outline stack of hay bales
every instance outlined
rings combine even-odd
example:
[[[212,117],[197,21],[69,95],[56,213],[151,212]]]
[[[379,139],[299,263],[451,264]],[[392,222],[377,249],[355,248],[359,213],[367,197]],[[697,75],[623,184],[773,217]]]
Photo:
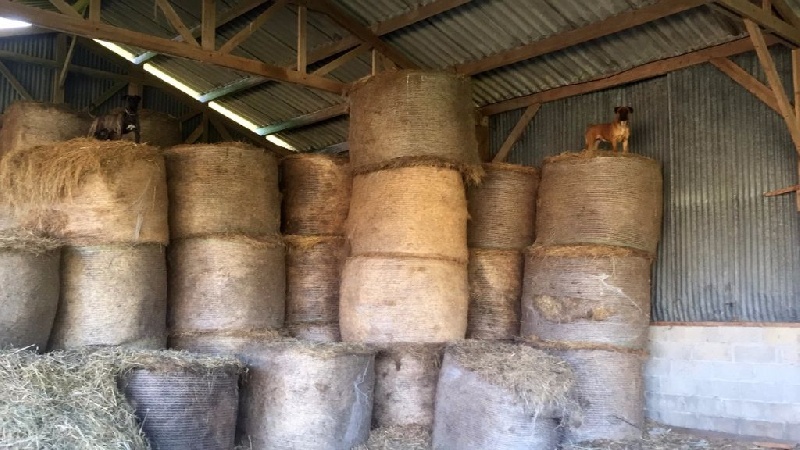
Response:
[[[660,236],[662,209],[662,178],[659,163],[637,155],[613,156],[606,152],[563,155],[546,160],[542,172],[536,224],[536,243],[527,253],[522,302],[522,335],[538,347],[548,349],[572,364],[576,375],[578,394],[584,409],[583,423],[567,428],[567,441],[578,442],[605,439],[639,438],[644,428],[642,364],[646,350],[650,311],[650,270]]]
[[[536,168],[500,163],[484,164],[486,175],[480,186],[471,186],[468,191],[468,200],[470,220],[468,229],[470,301],[467,337],[477,339],[490,339],[509,340],[518,336],[520,319],[520,299],[522,287],[523,263],[523,250],[533,243],[536,196],[539,180]]]
[[[262,149],[238,143],[223,143],[212,145],[184,145],[172,148],[166,152],[170,199],[170,228],[172,240],[169,251],[170,275],[169,323],[172,347],[181,349],[193,346],[192,340],[227,340],[231,334],[261,333],[265,330],[282,328],[284,322],[285,296],[285,274],[284,247],[279,235],[280,215],[280,194],[278,190],[278,170],[276,158]]]
[[[91,116],[86,113],[75,111],[64,105],[51,104],[28,101],[19,101],[12,104],[4,110],[2,128],[0,132],[0,152],[4,154],[23,149],[70,140],[74,138],[83,137],[88,134],[92,120]]]
[[[286,327],[295,338],[323,342],[334,342],[340,340],[338,321],[339,309],[339,294],[341,271],[347,252],[344,235],[352,182],[347,158],[317,154],[299,154],[286,157],[282,162],[283,208],[281,216],[284,239],[287,245],[286,266]]]
[[[483,173],[478,154],[474,123],[474,108],[469,79],[446,73],[400,70],[380,73],[355,87],[351,94],[350,137],[350,162],[354,176],[347,226],[350,254],[342,274],[340,304],[340,326],[343,341],[378,344],[375,417],[373,425],[377,427],[420,426],[431,428],[433,415],[432,408],[442,343],[465,338],[469,295],[467,273],[467,205],[464,180],[478,181]]]
[[[66,142],[15,150],[5,155],[0,168],[5,199],[14,211],[14,226],[38,229],[64,241],[66,246],[62,254],[60,300],[50,341],[50,349],[62,349],[86,346],[107,346],[122,345],[150,349],[164,348],[166,343],[166,266],[164,247],[168,242],[166,177],[163,157],[157,148],[120,141],[103,142],[87,139],[74,139]]]

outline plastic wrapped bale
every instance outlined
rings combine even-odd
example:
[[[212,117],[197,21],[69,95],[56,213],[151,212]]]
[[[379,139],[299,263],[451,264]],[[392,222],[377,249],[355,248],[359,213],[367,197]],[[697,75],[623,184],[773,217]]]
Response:
[[[32,232],[21,230],[0,232],[0,302],[0,348],[34,346],[41,350],[46,349],[56,312],[59,298],[60,242]]]
[[[130,367],[121,375],[120,384],[125,396],[132,405],[153,450],[231,450],[235,444],[235,434],[239,400],[239,376],[243,369],[242,364],[234,358],[203,357],[177,352],[160,352],[125,355],[121,358],[123,366]]]
[[[443,344],[392,344],[381,347],[377,352],[375,365],[376,377],[373,425],[377,427],[409,426],[418,425],[430,428],[433,424],[433,419],[435,392],[443,348]]]
[[[520,323],[520,299],[522,286],[523,256],[519,251],[470,249],[469,271],[470,295],[467,337],[475,339],[492,339],[505,340],[512,339],[519,335]]]
[[[286,261],[286,326],[305,324],[321,324],[334,323],[338,321],[340,279],[343,265],[347,255],[346,241],[343,237],[331,236],[301,236],[296,235],[283,237],[287,246]]]
[[[438,257],[466,261],[468,257],[466,234],[468,216],[465,189],[460,175],[456,171],[434,167],[410,167],[375,172],[355,177],[347,226],[352,256],[380,254]]]
[[[446,260],[408,257],[350,257],[346,262],[342,278],[340,302],[340,328],[343,341],[369,343],[416,342],[420,343],[444,342],[464,338],[467,326],[468,288],[466,264]]]
[[[492,163],[483,165],[486,175],[479,186],[469,186],[468,191],[468,204],[470,220],[468,230],[468,245],[472,248],[511,250],[522,250],[533,243],[534,237],[535,211],[536,198],[539,182],[538,172],[535,168],[501,163]]]
[[[290,235],[343,235],[345,221],[348,214],[352,179],[350,173],[348,159],[342,157],[318,154],[299,154],[287,156],[282,162],[283,208],[282,213],[283,233]]]
[[[170,294],[169,317],[170,330],[174,332],[195,331],[250,330],[283,327],[285,312],[285,249],[280,238],[265,238],[259,239],[236,235],[223,235],[211,237],[183,239],[173,243],[169,249],[170,272],[169,277]]]
[[[185,238],[215,234],[246,234],[256,236],[275,234],[279,233],[281,200],[278,188],[278,168],[276,158],[262,149],[239,143],[182,145],[166,151],[170,204],[170,230],[174,239]]]
[[[617,247],[584,246],[580,247],[533,247],[527,255],[523,293],[521,335],[534,336],[540,340],[606,345],[634,349],[644,349],[647,344],[650,315],[650,286],[651,264],[649,257],[639,252]]]
[[[371,431],[367,443],[357,447],[353,450],[428,450],[432,449],[431,433],[429,427],[410,425],[412,426],[397,426],[376,428]]]
[[[167,280],[165,254],[163,246],[150,244],[137,246],[119,245],[81,247],[67,247],[62,250],[61,285],[61,296],[49,346],[52,350],[69,349],[87,346],[125,346],[144,349],[160,349],[166,347]]]
[[[226,355],[240,357],[246,361],[246,355],[255,344],[284,339],[285,335],[281,330],[265,329],[266,330],[228,331],[211,331],[177,332],[171,333],[169,337],[169,348],[202,354]]]
[[[399,70],[379,73],[356,85],[351,92],[350,123],[349,139],[351,164],[355,173],[364,173],[391,167],[401,167],[433,160],[439,161],[466,172],[471,177],[482,172],[477,144],[471,82],[469,78],[442,71]]]
[[[662,200],[662,177],[660,164],[655,160],[637,155],[611,156],[611,152],[594,152],[590,153],[567,154],[546,159],[543,166],[537,206],[536,233],[536,243],[543,246],[564,245],[584,245],[589,244],[627,247],[655,254],[661,234],[663,209]]]
[[[2,130],[0,134],[0,154],[23,150],[36,146],[49,144],[86,136],[93,120],[89,114],[76,111],[65,105],[61,105],[26,101],[17,101],[8,106],[3,113]]]
[[[12,152],[6,155],[0,164],[0,186],[4,193],[4,200],[13,208],[16,225],[23,227],[36,227],[65,240],[70,245],[81,246],[120,243],[143,244],[150,243],[167,244],[169,240],[166,175],[163,156],[157,148],[123,141],[101,141],[90,139],[75,139],[68,141]]]
[[[544,352],[524,346],[485,341],[475,342],[467,341],[447,347],[437,387],[433,437],[434,449],[551,450],[557,448],[560,441],[559,421],[575,402],[571,398],[574,381],[571,369],[565,362]]]
[[[165,113],[146,109],[140,109],[138,113],[140,124],[140,142],[148,144],[156,147],[165,148],[176,146],[183,143],[180,120]],[[135,141],[135,133],[128,133],[122,138],[131,141]]]
[[[264,343],[250,355],[249,369],[243,387],[240,423],[242,427],[240,443],[260,449],[349,450],[367,440],[370,428],[374,383],[374,353],[361,346],[349,344],[325,344],[295,341]]]

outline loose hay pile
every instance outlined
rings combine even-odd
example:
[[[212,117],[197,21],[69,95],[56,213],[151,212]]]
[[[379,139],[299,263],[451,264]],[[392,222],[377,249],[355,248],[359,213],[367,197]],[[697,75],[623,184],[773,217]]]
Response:
[[[0,163],[0,187],[3,193],[3,199],[13,210],[15,222],[21,226],[33,226],[68,240],[70,244],[129,243],[167,243],[169,236],[167,221],[167,197],[164,161],[158,148],[121,141],[100,141],[89,139],[74,139],[69,141],[14,151],[7,154]]]
[[[560,440],[558,425],[563,418],[576,415],[576,408],[572,395],[574,381],[572,371],[564,361],[540,351],[516,345],[482,341],[467,341],[447,347],[437,388],[433,437],[434,447],[444,449],[526,449],[549,450],[556,448]]]
[[[370,433],[369,438],[366,444],[356,447],[355,450],[432,450],[432,444],[431,433],[428,427],[420,426],[395,426],[393,427],[384,427],[373,429]]]

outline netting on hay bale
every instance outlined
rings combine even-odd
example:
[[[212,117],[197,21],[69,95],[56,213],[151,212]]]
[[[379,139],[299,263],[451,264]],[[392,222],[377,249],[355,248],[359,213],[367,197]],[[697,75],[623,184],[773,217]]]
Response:
[[[523,256],[519,251],[471,249],[468,270],[470,290],[467,337],[474,339],[492,339],[505,340],[512,339],[519,335],[520,325],[520,301],[522,286],[523,264]]]
[[[444,342],[464,338],[467,325],[468,292],[467,269],[466,264],[447,260],[428,258],[374,256],[348,258],[342,275],[340,301],[340,330],[344,341],[371,343],[414,342]]]
[[[371,431],[367,443],[357,447],[353,450],[432,450],[432,444],[431,433],[429,427],[414,425],[408,426],[396,426],[376,428]]]
[[[229,450],[234,448],[239,399],[239,376],[244,368],[240,362],[231,358],[204,357],[175,352],[155,352],[123,356],[121,364],[130,367],[120,377],[120,387],[133,407],[144,432],[154,450],[180,449],[205,450]]]
[[[285,311],[285,249],[282,241],[276,237],[255,238],[239,235],[219,235],[211,237],[184,239],[174,242],[169,249],[169,289],[170,295],[169,324],[172,332],[193,331],[254,330],[283,327]]]
[[[446,350],[437,387],[433,437],[434,449],[518,449],[551,450],[557,448],[560,441],[560,421],[576,409],[572,395],[574,382],[572,370],[565,362],[544,352],[524,346],[485,341],[467,341],[449,346]]]
[[[329,342],[339,342],[342,340],[338,320],[334,322],[322,323],[301,323],[287,324],[286,329],[289,335],[295,338],[302,340],[322,343]]]
[[[175,332],[169,334],[169,348],[203,354],[227,355],[235,356],[247,361],[246,354],[251,351],[253,345],[260,343],[284,339],[286,336],[282,330],[267,329],[261,330],[207,331]]]
[[[604,345],[634,349],[644,349],[647,343],[650,318],[650,258],[643,253],[617,247],[589,246],[567,247],[534,247],[527,253],[526,272],[523,290],[521,336],[534,336],[540,340]]]
[[[547,159],[543,166],[537,206],[536,233],[536,243],[540,245],[582,245],[589,244],[628,247],[655,254],[660,237],[663,211],[662,198],[662,177],[660,164],[656,161],[639,155],[609,156],[610,152],[568,154]]]
[[[185,238],[215,234],[246,234],[256,236],[278,234],[280,227],[281,196],[278,187],[278,170],[276,158],[262,149],[239,143],[184,145],[166,151],[170,201],[169,221],[173,239]]]
[[[93,119],[89,114],[73,110],[65,105],[50,104],[30,101],[18,101],[13,103],[5,109],[0,132],[0,155],[37,146],[49,144],[87,136]]]
[[[165,113],[146,109],[140,109],[138,113],[140,124],[140,142],[162,148],[166,148],[176,146],[183,143],[180,120]],[[123,140],[134,141],[135,137],[135,133],[129,133],[123,136]]]
[[[50,349],[58,350],[89,346],[112,346],[121,345],[144,349],[159,349],[166,347],[167,280],[165,254],[162,246],[153,244],[139,246],[115,245],[64,248],[62,252],[61,275],[61,296],[49,345]]]
[[[93,245],[117,243],[152,243],[167,244],[169,240],[167,216],[167,190],[164,160],[158,148],[121,141],[100,141],[89,139],[75,139],[68,141],[7,153],[0,163],[0,188],[4,192],[3,199],[12,211],[12,221],[15,226],[41,229],[64,240],[71,245]]]
[[[435,391],[438,378],[443,348],[443,344],[388,344],[380,347],[376,355],[375,365],[376,379],[372,426],[377,428],[418,425],[431,429],[433,422]]]
[[[363,346],[337,343],[315,343],[290,340],[264,344],[250,354],[249,369],[243,386],[240,424],[242,425],[240,443],[261,449],[349,450],[367,440],[370,428],[374,383],[374,353]]]
[[[353,190],[347,227],[352,256],[379,254],[440,257],[466,262],[468,255],[466,243],[467,211],[465,188],[460,175],[455,171],[434,167],[408,167],[390,170],[385,170],[357,176],[353,179]]]
[[[478,180],[482,174],[475,130],[474,107],[470,78],[455,75],[451,73],[411,70],[382,72],[357,85],[350,94],[350,132],[349,137],[351,165],[355,173],[364,173],[391,167],[402,167],[419,163],[428,164],[434,161],[442,166],[461,170],[469,179]]]
[[[316,154],[298,154],[288,156],[282,160],[283,208],[282,213],[283,233],[290,235],[343,235],[345,222],[348,214],[352,181],[348,159],[336,156]]]
[[[333,236],[295,236],[283,236],[287,246],[286,261],[286,326],[305,324],[329,324],[338,322],[340,277],[343,265],[347,255],[346,241],[343,237]]]
[[[469,214],[468,245],[475,248],[511,250],[521,250],[533,243],[534,233],[536,196],[539,183],[538,171],[534,168],[502,163],[492,163],[483,165],[486,175],[479,186],[471,186],[467,189]]]
[[[34,232],[22,230],[0,232],[0,312],[0,348],[33,346],[42,351],[46,349],[58,305],[59,292],[60,242]]]

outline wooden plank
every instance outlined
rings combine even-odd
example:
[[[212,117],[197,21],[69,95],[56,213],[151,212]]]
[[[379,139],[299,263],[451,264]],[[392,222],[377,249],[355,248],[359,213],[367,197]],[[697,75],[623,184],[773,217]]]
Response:
[[[70,5],[63,0],[50,0],[50,3],[63,14],[76,18],[82,18],[81,13],[77,11],[74,7]]]
[[[302,116],[296,117],[286,121],[260,128],[255,132],[260,135],[263,136],[279,133],[278,132],[290,129],[299,128],[336,117],[347,114],[349,107],[348,103],[342,103],[311,113]]]
[[[250,73],[279,81],[294,83],[336,93],[343,93],[345,84],[311,74],[304,74],[284,68],[269,65],[259,61],[213,51],[204,50],[178,42],[112,26],[104,23],[91,23],[82,19],[69,17],[65,15],[23,5],[11,0],[0,0],[0,14],[9,17],[20,18],[36,25],[93,39],[109,40],[119,44],[132,45],[162,53]]]
[[[288,0],[277,0],[256,18],[220,47],[220,52],[225,53],[229,53],[240,45],[256,31],[260,28],[276,13],[284,7],[288,2]]]
[[[763,194],[764,197],[772,197],[782,195],[800,190],[800,185],[794,185],[788,187],[775,190],[769,191]]]
[[[110,99],[114,96],[121,90],[126,87],[128,83],[123,80],[115,82],[112,86],[102,93],[96,98],[92,100],[91,104],[84,108],[84,111],[91,113],[95,109]]]
[[[30,101],[35,99],[32,96],[17,79],[11,72],[8,68],[4,63],[0,62],[0,73],[11,85],[14,90],[24,99]]]
[[[380,72],[379,57],[380,55],[376,49],[372,49],[371,52],[371,75],[373,76]]]
[[[101,0],[89,0],[89,13],[88,17],[90,21],[99,22],[101,21]]]
[[[713,65],[747,90],[768,106],[780,114],[780,110],[777,104],[775,96],[769,88],[728,58],[716,58],[709,61]]]
[[[525,132],[528,126],[541,107],[541,103],[536,103],[529,106],[518,121],[502,145],[500,149],[491,162],[504,162],[513,147]]]
[[[222,138],[226,142],[233,142],[234,140],[232,136],[225,125],[218,119],[213,117],[209,117],[210,122],[218,132]]]
[[[800,27],[800,17],[795,13],[793,9],[786,0],[772,0],[771,3],[772,5],[778,12],[783,19],[792,25],[796,27]]]
[[[77,41],[77,37],[73,36],[62,67],[59,74],[58,79],[58,84],[59,88],[63,89],[64,88],[69,65],[72,59]]]
[[[307,73],[307,8],[304,6],[298,6],[297,11],[297,71],[304,74]]]
[[[717,0],[718,4],[735,13],[754,22],[794,45],[800,45],[800,28],[794,26],[781,20],[776,16],[751,3],[746,0]]]
[[[480,109],[483,114],[492,115],[529,106],[535,103],[544,103],[622,85],[655,77],[677,70],[708,62],[712,59],[732,56],[753,50],[752,42],[747,38],[738,40],[683,55],[656,61],[633,68],[614,75],[585,82],[555,88],[529,95],[515,98],[484,106]],[[766,37],[767,44],[772,45],[780,41],[772,37]]]
[[[403,68],[418,68],[418,66],[402,53],[383,41],[366,26],[360,23],[348,13],[343,10],[329,0],[317,0],[314,4],[319,6],[322,10],[341,26],[357,37],[361,41],[369,44],[373,48],[393,61],[394,63]]]
[[[320,76],[326,75],[350,61],[355,59],[365,51],[369,50],[369,44],[364,43],[359,46],[349,51],[343,55],[333,60],[312,72],[313,73]]]
[[[795,114],[798,127],[800,127],[800,50],[796,49],[792,49],[791,53],[792,69],[792,78],[794,97]],[[796,210],[800,213],[800,190],[798,190],[795,195],[796,205]],[[797,171],[798,175],[798,181],[800,181],[800,155],[798,155]]]
[[[759,26],[753,21],[749,19],[744,19],[744,22],[754,46],[758,58],[766,75],[769,85],[775,96],[780,112],[784,119],[795,146],[796,151],[800,156],[800,128],[798,125],[795,113],[787,96],[775,64]]]
[[[472,75],[560,50],[585,42],[613,34],[697,7],[709,1],[706,0],[662,0],[654,5],[621,13],[603,20],[579,28],[554,35],[529,44],[523,45],[479,60],[456,65],[455,68],[458,73]]]
[[[67,36],[60,33],[56,36],[55,43],[55,62],[58,67],[64,67],[69,68],[69,63],[65,61],[68,49]],[[53,79],[52,90],[52,103],[65,103],[65,91],[64,86],[60,84],[60,79],[58,69],[56,69]]]
[[[184,143],[187,144],[194,144],[202,135],[204,131],[204,126],[205,121],[203,119],[200,123],[187,138]]]
[[[168,0],[155,0],[156,4],[163,13],[170,25],[182,36],[183,42],[199,48],[199,45],[189,29],[183,22]]]
[[[201,19],[201,49],[212,51],[216,48],[216,0],[202,0]]]

